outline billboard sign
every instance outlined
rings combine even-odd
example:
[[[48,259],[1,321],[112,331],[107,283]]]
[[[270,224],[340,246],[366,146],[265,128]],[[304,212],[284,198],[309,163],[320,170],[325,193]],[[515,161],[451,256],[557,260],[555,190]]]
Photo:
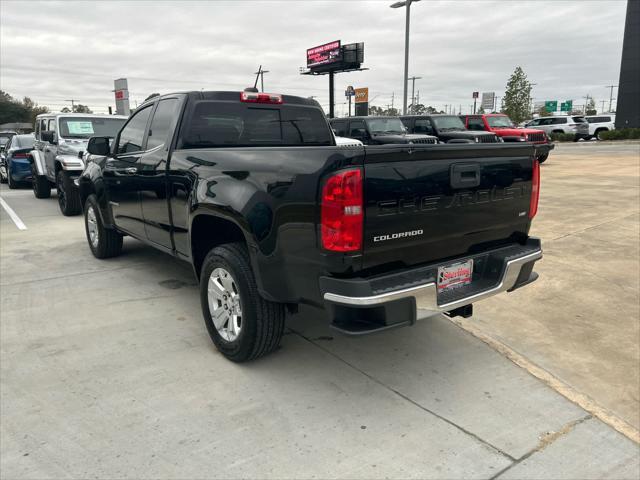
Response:
[[[483,92],[482,95],[481,107],[485,110],[491,111],[494,107],[495,99],[495,92]]]
[[[308,68],[335,63],[341,61],[341,42],[339,40],[308,49],[307,50],[307,66]]]
[[[367,103],[368,101],[368,87],[364,87],[362,88],[356,88],[355,91],[355,103]]]

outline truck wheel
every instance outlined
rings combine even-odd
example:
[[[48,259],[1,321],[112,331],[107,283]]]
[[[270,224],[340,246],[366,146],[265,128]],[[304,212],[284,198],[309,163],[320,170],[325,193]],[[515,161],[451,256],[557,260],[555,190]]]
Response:
[[[95,257],[101,259],[118,256],[121,252],[123,243],[123,236],[115,230],[104,227],[99,212],[99,207],[95,195],[90,195],[87,199],[84,210],[85,228],[86,234],[90,249]]]
[[[49,181],[45,176],[37,175],[34,169],[32,176],[32,186],[34,193],[35,197],[40,199],[47,198],[51,197],[51,185]]]
[[[547,159],[549,155],[547,152],[546,154],[541,155],[536,159],[540,162],[538,163],[542,163],[547,160]]]
[[[8,171],[7,178],[8,188],[10,189],[14,189],[18,188],[18,187],[15,181],[13,181],[11,177],[11,172],[10,167],[8,164],[7,173]]]
[[[255,359],[271,352],[278,347],[283,334],[285,319],[285,309],[283,304],[275,303],[263,299],[258,292],[246,247],[242,244],[233,243],[220,246],[211,250],[204,260],[201,272],[200,285],[201,304],[206,327],[213,342],[221,353],[231,361],[240,362]]]
[[[73,181],[66,172],[60,170],[56,176],[56,186],[58,197],[58,201],[61,212],[66,216],[71,216],[78,215],[81,211],[81,206],[79,193],[73,184]]]

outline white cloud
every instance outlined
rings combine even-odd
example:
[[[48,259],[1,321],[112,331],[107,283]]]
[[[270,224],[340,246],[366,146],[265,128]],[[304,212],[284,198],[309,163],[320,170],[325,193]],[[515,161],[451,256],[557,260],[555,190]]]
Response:
[[[140,102],[150,93],[193,89],[218,90],[239,90],[253,82],[253,73],[260,63],[271,72],[265,75],[265,90],[317,97],[321,103],[328,104],[328,78],[300,76],[297,69],[304,64],[306,48],[337,39],[347,43],[365,41],[365,72],[336,75],[336,101],[342,103],[346,85],[368,86],[375,105],[390,105],[393,92],[396,106],[401,103],[404,42],[404,9],[389,9],[390,1],[273,1],[217,2],[19,2],[3,0],[0,4],[0,87],[16,97],[27,96],[56,110],[72,98],[101,112],[113,103],[113,78],[128,77],[132,100]],[[618,81],[626,1],[426,1],[412,5],[410,74],[423,77],[415,83],[422,102],[442,108],[444,104],[462,105],[463,110],[470,108],[472,91],[495,91],[501,96],[507,80],[516,65],[521,65],[535,85],[533,95],[536,99],[572,99],[578,104],[587,93],[599,100],[609,97],[604,86]]]

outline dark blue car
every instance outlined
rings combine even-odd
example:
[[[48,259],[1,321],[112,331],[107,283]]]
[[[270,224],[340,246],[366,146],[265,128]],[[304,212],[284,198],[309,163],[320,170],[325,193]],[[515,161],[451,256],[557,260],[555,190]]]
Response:
[[[28,154],[34,148],[35,138],[33,134],[26,135],[15,135],[6,143],[3,157],[3,161],[9,188],[12,189],[16,188],[22,183],[31,181],[32,177],[31,165],[28,159]]]

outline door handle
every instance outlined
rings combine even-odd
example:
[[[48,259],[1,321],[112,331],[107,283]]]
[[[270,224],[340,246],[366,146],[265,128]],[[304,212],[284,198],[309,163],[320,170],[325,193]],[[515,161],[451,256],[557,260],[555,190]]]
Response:
[[[481,181],[480,168],[480,164],[452,164],[450,172],[450,181],[451,187],[455,189],[466,188],[473,188],[479,186]]]
[[[137,168],[135,167],[127,167],[129,168],[125,168],[125,173],[130,174],[128,175],[133,175],[137,173]]]

